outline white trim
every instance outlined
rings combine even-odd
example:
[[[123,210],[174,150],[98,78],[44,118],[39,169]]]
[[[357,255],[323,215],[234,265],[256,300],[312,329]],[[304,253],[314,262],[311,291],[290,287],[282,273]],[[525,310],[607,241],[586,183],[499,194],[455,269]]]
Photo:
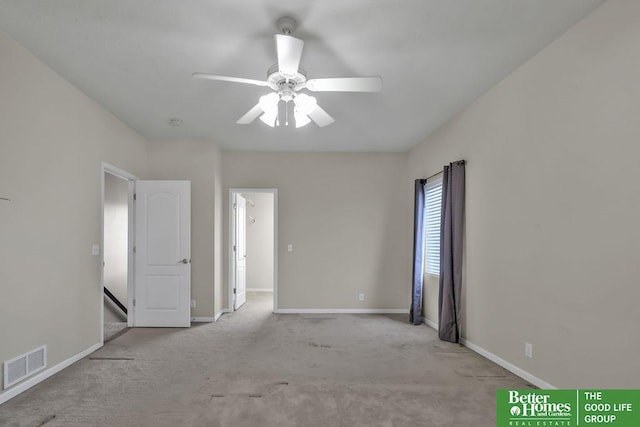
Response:
[[[0,404],[2,404],[50,377],[90,354],[97,350],[104,345],[100,343],[97,343],[92,346],[64,361],[15,386],[0,394]]]
[[[274,215],[273,220],[274,224],[273,271],[273,312],[278,312],[278,217],[278,188],[229,188],[228,215],[228,243],[227,247],[228,261],[228,312],[233,312],[234,302],[233,291],[235,270],[233,253],[232,249],[233,245],[234,221],[235,216],[233,210],[233,195],[237,193],[266,193],[273,194],[273,205]]]
[[[128,306],[127,323],[127,327],[134,327],[136,310],[134,302],[135,288],[135,256],[134,252],[135,240],[135,202],[134,198],[135,194],[135,180],[130,180],[129,183],[128,208],[129,212],[128,225],[128,258],[127,297],[127,308]]]
[[[101,175],[100,179],[101,185],[101,213],[100,260],[101,261],[100,276],[100,285],[99,306],[100,316],[99,321],[100,339],[100,343],[104,345],[104,266],[104,213],[105,179],[105,173],[117,176],[128,181],[129,190],[128,205],[129,216],[128,225],[129,232],[128,241],[128,269],[127,286],[129,314],[127,316],[127,321],[128,327],[132,327],[134,314],[133,305],[133,289],[134,285],[133,266],[134,224],[134,208],[133,198],[134,188],[133,184],[138,178],[134,175],[127,172],[113,165],[103,161],[101,164]]]
[[[459,340],[464,346],[479,354],[509,371],[532,384],[542,389],[555,389],[558,388],[548,383],[524,370],[499,357],[494,354],[463,338]]]
[[[410,311],[407,309],[337,309],[278,309],[273,312],[277,314],[406,314]]]
[[[191,317],[191,322],[198,323],[207,323],[214,322],[216,319],[213,317]]]
[[[113,175],[119,176],[119,177],[129,181],[138,179],[138,177],[113,165],[106,162],[102,162],[103,171],[109,172],[109,173]]]
[[[234,228],[235,216],[233,208],[233,193],[230,188],[229,192],[228,209],[228,244],[226,249],[228,257],[228,307],[234,308],[234,298],[233,289],[235,278],[235,268],[232,248],[234,243]]]
[[[532,384],[542,389],[555,389],[558,388],[550,384],[522,369],[501,358],[477,345],[461,337],[460,343],[466,347],[500,366]],[[438,329],[438,324],[430,320],[425,318],[424,323],[437,331]]]
[[[274,258],[273,279],[273,289],[274,293],[273,298],[273,311],[275,312],[278,308],[278,190],[276,187],[273,191],[274,220],[274,241],[273,254]]]
[[[274,292],[273,289],[269,289],[251,288],[247,288],[246,290],[247,292],[266,293],[272,293]]]
[[[229,310],[225,308],[225,309],[220,310],[214,317],[214,322],[217,322],[222,315],[229,312]]]
[[[435,322],[425,317],[423,321],[426,325],[437,331],[438,329],[438,324]]]

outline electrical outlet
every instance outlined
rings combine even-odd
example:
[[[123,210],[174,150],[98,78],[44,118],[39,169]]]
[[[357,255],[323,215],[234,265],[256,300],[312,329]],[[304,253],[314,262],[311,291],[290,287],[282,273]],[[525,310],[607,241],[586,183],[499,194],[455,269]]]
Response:
[[[196,301],[197,300],[193,299],[191,301],[191,308],[196,308]]]
[[[533,358],[533,347],[531,343],[525,343],[525,356],[531,358]]]
[[[358,298],[360,302],[366,301],[365,300],[365,294],[363,293],[359,293]]]

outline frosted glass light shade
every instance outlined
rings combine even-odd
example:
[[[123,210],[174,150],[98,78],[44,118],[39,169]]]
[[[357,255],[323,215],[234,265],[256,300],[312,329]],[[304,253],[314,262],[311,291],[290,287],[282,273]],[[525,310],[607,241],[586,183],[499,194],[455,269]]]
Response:
[[[306,115],[311,114],[315,110],[317,106],[317,102],[315,98],[311,96],[304,94],[298,94],[294,100],[296,107],[300,109],[300,111]]]
[[[299,128],[305,126],[311,122],[310,118],[305,114],[301,112],[298,108],[294,108],[294,115],[296,124],[296,128]]]

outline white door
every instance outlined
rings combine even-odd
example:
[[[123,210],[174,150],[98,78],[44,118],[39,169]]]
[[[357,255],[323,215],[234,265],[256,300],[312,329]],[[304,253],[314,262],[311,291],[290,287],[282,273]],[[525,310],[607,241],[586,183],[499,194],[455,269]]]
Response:
[[[135,269],[133,323],[138,327],[190,327],[190,181],[135,181]]]
[[[235,210],[234,256],[235,262],[235,287],[234,285],[235,299],[234,308],[236,310],[246,302],[246,199],[239,194],[235,194],[234,206]]]

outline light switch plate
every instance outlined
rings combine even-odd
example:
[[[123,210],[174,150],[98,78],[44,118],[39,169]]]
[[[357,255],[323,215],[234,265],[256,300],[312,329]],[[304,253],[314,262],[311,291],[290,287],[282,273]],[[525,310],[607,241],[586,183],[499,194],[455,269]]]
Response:
[[[95,243],[92,247],[92,254],[93,256],[97,256],[100,255],[100,245],[96,244]]]
[[[293,246],[292,244],[288,244],[288,252],[293,252]]]

